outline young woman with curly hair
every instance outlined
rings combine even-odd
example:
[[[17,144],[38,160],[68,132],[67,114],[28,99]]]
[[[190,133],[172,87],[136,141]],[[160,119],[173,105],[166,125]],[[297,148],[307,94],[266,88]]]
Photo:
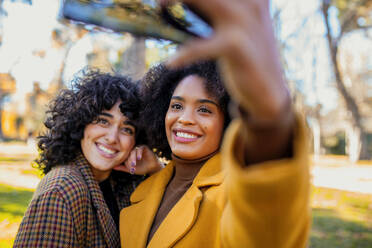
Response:
[[[145,107],[141,115],[142,123],[146,128],[149,148],[172,160],[165,168],[148,178],[138,186],[130,198],[132,205],[122,210],[120,217],[120,233],[122,246],[134,248],[189,247],[306,247],[310,224],[309,203],[309,177],[304,124],[292,110],[290,94],[284,79],[270,20],[268,0],[203,0],[183,0],[201,11],[213,25],[214,35],[208,39],[198,39],[191,41],[178,52],[167,68],[161,65],[151,70],[142,82]],[[195,63],[197,60],[217,58],[222,71],[223,81],[235,105],[235,119],[229,123],[227,108],[228,99],[214,62]],[[137,166],[148,161],[143,158],[137,160]]]
[[[73,88],[62,91],[51,103],[45,123],[46,130],[45,134],[39,137],[38,145],[40,150],[40,157],[36,161],[45,174],[40,183],[23,218],[15,240],[14,247],[120,247],[118,227],[119,213],[122,208],[129,205],[129,196],[143,177],[115,171],[112,168],[123,163],[128,157],[136,142],[140,141],[140,131],[137,127],[138,111],[141,107],[137,92],[137,86],[127,77],[91,71],[81,77],[74,80]],[[156,165],[147,164],[146,171],[157,170]]]

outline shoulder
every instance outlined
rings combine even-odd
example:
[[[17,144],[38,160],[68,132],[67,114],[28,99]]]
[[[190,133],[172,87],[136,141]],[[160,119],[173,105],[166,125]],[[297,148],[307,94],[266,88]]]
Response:
[[[80,171],[72,165],[64,165],[62,166],[58,166],[54,168],[44,176],[40,182],[34,195],[34,198],[49,194],[53,192],[63,198],[71,199],[71,196],[77,196],[81,197],[88,196],[89,190],[84,178]]]

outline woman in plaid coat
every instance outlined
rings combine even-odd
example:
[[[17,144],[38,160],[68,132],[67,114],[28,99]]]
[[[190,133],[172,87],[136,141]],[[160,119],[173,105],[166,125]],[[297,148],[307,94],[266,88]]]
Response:
[[[119,213],[121,209],[129,205],[129,197],[138,183],[142,181],[142,177],[112,170],[116,166],[122,164],[128,157],[140,135],[136,125],[140,103],[137,93],[136,85],[125,77],[91,71],[74,81],[73,89],[62,91],[51,104],[45,124],[47,130],[45,134],[39,138],[40,157],[36,161],[45,174],[38,186],[20,226],[13,247],[120,247],[118,228]],[[142,171],[151,172],[161,168],[156,164],[145,166]]]

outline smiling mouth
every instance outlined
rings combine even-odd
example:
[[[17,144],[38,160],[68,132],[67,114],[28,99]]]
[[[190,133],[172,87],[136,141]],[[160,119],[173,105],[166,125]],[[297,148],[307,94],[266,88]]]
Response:
[[[174,133],[175,139],[179,142],[185,143],[188,142],[192,142],[198,139],[199,137],[198,135],[187,132],[177,131],[172,132]]]
[[[100,152],[104,154],[102,155],[112,156],[117,153],[117,151],[110,149],[106,147],[101,144],[96,144],[97,147],[99,151],[102,151]]]

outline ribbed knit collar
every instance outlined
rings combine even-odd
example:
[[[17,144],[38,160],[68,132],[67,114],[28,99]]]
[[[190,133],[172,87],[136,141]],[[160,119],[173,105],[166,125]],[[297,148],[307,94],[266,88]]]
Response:
[[[177,156],[172,153],[172,161],[173,161],[175,165],[175,169],[172,181],[175,180],[181,183],[182,182],[186,182],[191,181],[191,183],[205,162],[215,155],[215,154],[219,152],[219,150],[217,150],[208,155],[201,158],[192,160],[184,159],[181,158]]]

